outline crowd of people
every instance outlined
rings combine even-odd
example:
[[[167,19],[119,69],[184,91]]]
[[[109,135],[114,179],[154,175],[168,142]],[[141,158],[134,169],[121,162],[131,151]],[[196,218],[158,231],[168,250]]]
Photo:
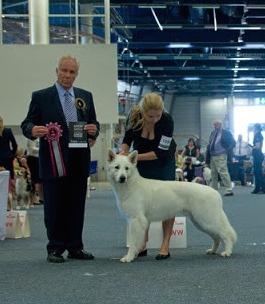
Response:
[[[264,163],[264,156],[262,152],[263,141],[263,137],[261,133],[262,129],[259,123],[254,124],[254,134],[253,145],[250,144],[243,140],[242,134],[238,135],[237,142],[230,131],[223,129],[222,121],[217,119],[213,123],[214,129],[211,133],[205,154],[200,152],[200,147],[196,145],[195,138],[190,138],[187,145],[183,149],[180,154],[177,147],[175,154],[176,164],[176,179],[190,182],[195,180],[197,176],[195,171],[196,167],[206,166],[211,169],[211,186],[217,190],[220,183],[226,190],[224,196],[233,196],[231,177],[229,164],[237,164],[236,181],[239,181],[243,187],[246,182],[244,175],[246,172],[253,172],[254,176],[252,183],[255,183],[255,187],[251,194],[261,194],[265,193],[265,186],[263,181]],[[245,170],[245,161],[248,163],[252,163],[252,168],[249,167]]]
[[[252,183],[255,183],[255,189],[251,192],[254,194],[260,194],[265,193],[265,186],[263,181],[264,163],[264,156],[262,152],[263,138],[261,133],[262,129],[259,123],[254,124],[254,134],[253,145],[250,144],[243,140],[242,134],[238,135],[237,142],[230,131],[223,129],[222,121],[217,119],[213,123],[214,129],[211,133],[205,154],[200,152],[200,147],[196,145],[195,138],[190,138],[187,145],[183,149],[180,154],[177,147],[175,154],[176,164],[176,180],[194,181],[197,176],[195,171],[196,167],[205,166],[209,167],[211,170],[211,186],[217,190],[220,183],[226,190],[225,196],[233,196],[230,168],[229,164],[237,164],[237,168],[235,180],[240,182],[243,187],[246,182],[244,176],[245,173],[250,171],[254,173],[254,178]],[[252,163],[252,169],[249,167],[245,170],[245,161]]]

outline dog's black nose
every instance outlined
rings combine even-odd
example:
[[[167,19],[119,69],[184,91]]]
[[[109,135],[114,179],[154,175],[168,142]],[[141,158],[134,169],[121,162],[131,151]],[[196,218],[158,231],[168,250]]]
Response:
[[[126,177],[123,175],[119,177],[121,178],[119,179],[120,183],[124,183],[126,181]]]

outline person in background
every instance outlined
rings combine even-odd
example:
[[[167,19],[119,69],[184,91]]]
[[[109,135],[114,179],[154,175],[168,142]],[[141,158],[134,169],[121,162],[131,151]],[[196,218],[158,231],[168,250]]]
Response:
[[[195,143],[194,139],[190,138],[188,141],[188,145],[185,146],[181,154],[181,155],[183,158],[184,162],[189,156],[189,158],[193,158],[197,160],[198,159],[200,155],[200,151],[198,147],[195,144]]]
[[[88,176],[90,171],[90,163],[91,153],[88,139],[96,139],[99,134],[99,124],[97,120],[93,99],[91,92],[72,86],[79,72],[79,62],[73,56],[62,56],[56,69],[57,81],[53,86],[34,92],[32,98],[27,115],[21,126],[24,135],[31,140],[40,139],[39,155],[40,161],[40,176],[43,182],[44,208],[44,219],[48,237],[47,252],[47,261],[53,263],[59,263],[66,262],[62,254],[67,250],[69,259],[88,260],[95,259],[91,253],[84,251],[84,247],[82,237]],[[70,136],[69,127],[79,121],[83,126],[85,137],[81,147],[69,147]],[[53,138],[58,138],[57,145],[51,150],[52,145],[48,140],[52,141]],[[56,163],[53,157],[54,153],[58,153]]]
[[[254,134],[252,152],[253,159],[253,163],[255,182],[255,189],[250,193],[254,194],[258,194],[265,193],[265,187],[263,179],[262,169],[262,165],[264,158],[264,156],[262,152],[263,142],[263,136],[261,133],[262,129],[260,124],[256,123],[255,125],[254,123]]]
[[[213,123],[214,127],[214,131],[212,131],[210,136],[209,143],[206,153],[206,164],[210,165],[212,181],[212,187],[218,191],[218,173],[226,190],[224,196],[233,196],[231,179],[228,170],[227,164],[228,160],[232,159],[232,154],[236,143],[234,138],[230,131],[226,130],[222,128],[222,121],[217,119]]]
[[[175,159],[176,163],[175,164],[176,168],[182,168],[183,166],[183,159],[181,155],[181,153],[180,155],[178,149],[176,146],[175,155]]]
[[[144,96],[139,105],[133,108],[128,118],[128,123],[122,145],[121,155],[128,155],[131,146],[133,143],[133,149],[138,151],[138,160],[137,165],[140,175],[145,178],[163,180],[175,180],[175,158],[174,154],[176,149],[176,144],[173,138],[174,123],[171,115],[164,110],[164,104],[162,99],[157,93],[149,93]],[[169,245],[172,229],[174,222],[174,218],[163,222],[163,241],[159,253],[156,257],[157,260],[166,259],[170,257],[169,249]],[[144,246],[138,256],[147,256],[146,244]]]
[[[178,181],[183,181],[184,179],[183,172],[182,168],[184,164],[183,163],[183,159],[181,155],[178,150],[177,146],[176,145],[175,155],[174,153],[175,157],[175,165],[176,169],[175,174],[175,180]]]
[[[32,140],[28,139],[27,142],[27,163],[30,169],[31,175],[31,180],[34,184],[35,188],[34,205],[39,205],[43,204],[43,192],[42,181],[39,174],[39,138],[35,139],[37,140]],[[37,194],[39,199],[37,200]]]
[[[31,172],[30,174],[30,169],[27,163],[27,158],[25,157],[25,153],[23,147],[18,146],[15,157],[13,161],[13,165],[15,173],[16,174],[18,174],[20,170],[25,171],[27,171],[28,178],[30,178]]]
[[[191,182],[192,182],[193,179],[194,181],[195,175],[195,169],[192,165],[192,161],[191,157],[187,157],[184,164],[183,165],[182,169],[183,171],[184,181]]]
[[[18,145],[11,129],[9,128],[4,127],[3,119],[0,115],[0,165],[10,172],[11,184],[13,199],[15,196],[15,187],[14,172],[13,161],[15,157]]]
[[[243,165],[244,167],[244,161],[249,159],[249,155],[251,154],[251,148],[249,144],[247,142],[243,141],[243,138],[241,134],[239,135],[238,136],[238,140],[236,141],[236,145],[233,151],[235,160],[238,161],[239,169],[238,173],[239,177],[240,182],[241,180],[241,185],[243,186],[245,185],[244,178],[244,170]]]

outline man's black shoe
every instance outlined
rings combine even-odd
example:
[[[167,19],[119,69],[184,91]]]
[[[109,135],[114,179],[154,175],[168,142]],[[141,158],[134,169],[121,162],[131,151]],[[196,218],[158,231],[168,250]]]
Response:
[[[234,195],[233,192],[228,192],[223,195],[225,196],[233,196]]]
[[[47,261],[53,263],[60,263],[65,262],[65,260],[62,255],[55,252],[51,252],[49,253],[48,254]]]
[[[264,193],[259,190],[255,189],[250,193],[255,194],[259,194]]]
[[[74,252],[69,252],[68,256],[67,257],[71,259],[78,259],[87,260],[91,260],[95,258],[92,254],[87,252],[83,250],[79,250]]]

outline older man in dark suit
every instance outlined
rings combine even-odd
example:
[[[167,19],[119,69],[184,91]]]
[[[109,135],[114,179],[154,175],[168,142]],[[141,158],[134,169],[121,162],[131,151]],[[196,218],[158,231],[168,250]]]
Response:
[[[57,81],[54,86],[32,93],[32,99],[27,116],[21,125],[23,133],[27,138],[32,139],[40,138],[39,160],[40,164],[40,176],[43,181],[44,205],[44,217],[48,240],[47,249],[49,262],[59,263],[64,262],[63,251],[68,250],[68,258],[90,260],[94,258],[92,254],[84,251],[82,237],[86,194],[90,163],[90,154],[89,139],[96,139],[99,133],[99,124],[96,117],[92,94],[85,90],[72,86],[79,72],[79,64],[76,58],[69,56],[64,56],[59,60],[59,64],[56,69]],[[81,132],[77,137],[85,134],[83,143],[77,147],[69,147],[70,139],[69,125],[79,125],[75,122],[81,122]]]

